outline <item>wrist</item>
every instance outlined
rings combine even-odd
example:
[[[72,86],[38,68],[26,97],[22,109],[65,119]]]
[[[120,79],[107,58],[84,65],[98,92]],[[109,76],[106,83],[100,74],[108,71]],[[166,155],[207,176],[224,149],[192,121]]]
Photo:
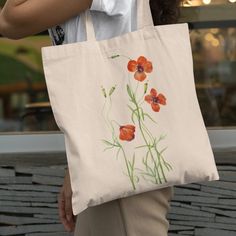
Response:
[[[67,166],[65,169],[65,173],[68,174],[69,172],[69,168]]]

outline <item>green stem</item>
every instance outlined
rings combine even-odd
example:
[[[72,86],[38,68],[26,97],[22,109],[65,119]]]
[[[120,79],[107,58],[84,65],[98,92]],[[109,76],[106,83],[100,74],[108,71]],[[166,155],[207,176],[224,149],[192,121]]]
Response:
[[[142,134],[144,140],[148,148],[152,159],[155,167],[153,168],[155,168],[155,172],[157,175],[160,182],[161,184],[161,179],[159,174],[158,171],[158,170],[155,159],[154,160],[153,154],[146,138],[144,134],[143,129],[141,123],[141,118],[140,120],[141,115],[140,114],[139,107],[135,98],[134,96],[133,99],[133,103],[135,104],[138,114],[138,121],[140,130]],[[158,181],[156,177],[156,174],[155,176],[155,182],[158,183]]]
[[[115,123],[120,127],[122,125],[120,124],[116,121],[114,120],[112,120],[110,121]]]
[[[153,142],[154,138],[152,134],[148,129],[144,123],[145,122],[141,121],[144,128],[147,134],[149,135],[150,139],[152,139]]]
[[[161,155],[158,151],[156,147],[156,146],[155,144],[154,148],[156,152],[158,159],[162,174],[164,178],[165,182],[167,182],[163,168],[161,162],[160,157]]]
[[[136,96],[137,91],[139,83],[140,82],[137,82],[136,87],[134,94]]]
[[[122,146],[119,142],[115,134],[115,132],[112,122],[113,121],[109,119],[109,113],[108,111],[107,115],[110,125],[112,129],[112,134],[113,140],[118,146],[122,151],[125,161],[129,177],[131,181],[133,189],[135,190],[136,189],[133,177],[133,170],[131,174],[131,172],[128,164],[128,160],[126,156],[125,152]],[[110,97],[110,103],[112,102]]]
[[[131,181],[133,189],[135,190],[136,189],[133,177],[133,171],[132,169],[132,173],[131,175],[130,169],[128,164],[128,160],[126,156],[125,152],[121,144],[120,147],[123,153],[126,165],[128,172],[129,177]]]
[[[131,60],[133,59],[129,57],[121,54],[118,55],[125,58],[129,58],[127,59]]]
[[[140,107],[144,102],[143,98],[144,97],[140,98],[141,99],[137,102]],[[142,101],[141,103],[139,102]],[[140,104],[139,105],[139,103],[140,103]]]

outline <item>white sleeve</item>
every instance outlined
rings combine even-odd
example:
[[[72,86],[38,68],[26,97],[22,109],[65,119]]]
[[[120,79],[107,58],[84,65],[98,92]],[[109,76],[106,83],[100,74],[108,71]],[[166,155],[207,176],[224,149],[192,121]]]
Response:
[[[93,0],[90,9],[91,10],[104,12],[108,15],[125,15],[131,8],[132,4],[132,0]]]

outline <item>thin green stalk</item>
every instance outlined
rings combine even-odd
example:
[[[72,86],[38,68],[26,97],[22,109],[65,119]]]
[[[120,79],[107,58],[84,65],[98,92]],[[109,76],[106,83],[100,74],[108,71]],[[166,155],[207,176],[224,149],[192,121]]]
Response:
[[[157,154],[158,160],[160,164],[161,171],[164,178],[165,182],[167,182],[163,168],[161,164],[160,155],[160,154],[157,149],[155,144],[154,148]]]
[[[133,169],[132,172],[130,170],[127,157],[126,156],[125,152],[121,144],[119,143],[117,138],[115,134],[115,130],[113,124],[112,125],[112,120],[110,120],[109,116],[112,105],[112,101],[110,96],[109,99],[110,97],[109,101],[110,99],[110,104],[107,114],[107,119],[109,122],[112,133],[112,136],[113,140],[118,146],[122,151],[125,161],[129,177],[131,181],[132,185],[135,191],[135,189],[136,189],[133,177]],[[119,125],[119,124],[115,121],[118,125]]]
[[[137,82],[136,87],[134,94],[136,96],[137,91],[139,84],[139,82]]]
[[[154,163],[155,168],[156,172],[157,175],[160,182],[161,182],[161,180],[160,176],[158,172],[157,166],[154,158],[150,147],[147,140],[146,141],[146,137],[145,137],[143,129],[141,124],[140,113],[138,105],[135,99],[135,97],[133,97],[133,103],[135,104],[138,114],[138,121],[140,130],[142,134],[144,140],[146,144],[147,145],[150,152],[151,157]],[[157,181],[156,174],[155,177],[155,182],[158,183]]]
[[[125,152],[122,146],[120,144],[120,147],[123,153],[126,165],[128,172],[129,177],[131,181],[133,189],[135,190],[136,189],[133,177],[133,174],[131,175],[130,169],[128,164],[128,160],[126,156]],[[133,173],[133,171],[131,172]]]
[[[151,132],[150,132],[146,126],[143,121],[141,121],[143,126],[146,131],[146,132],[153,141],[154,139],[154,138]]]

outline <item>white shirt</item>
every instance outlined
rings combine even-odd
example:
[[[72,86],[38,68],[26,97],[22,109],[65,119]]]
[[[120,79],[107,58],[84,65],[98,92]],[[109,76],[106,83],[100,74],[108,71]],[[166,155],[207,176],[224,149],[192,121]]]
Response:
[[[90,10],[94,27],[96,39],[99,40],[107,39],[129,32],[133,31],[137,29],[137,0],[93,0]],[[81,19],[80,15],[72,18],[62,24],[53,27],[48,30],[50,36],[52,40],[53,45],[57,45],[71,43],[86,40],[85,27],[84,23]]]

